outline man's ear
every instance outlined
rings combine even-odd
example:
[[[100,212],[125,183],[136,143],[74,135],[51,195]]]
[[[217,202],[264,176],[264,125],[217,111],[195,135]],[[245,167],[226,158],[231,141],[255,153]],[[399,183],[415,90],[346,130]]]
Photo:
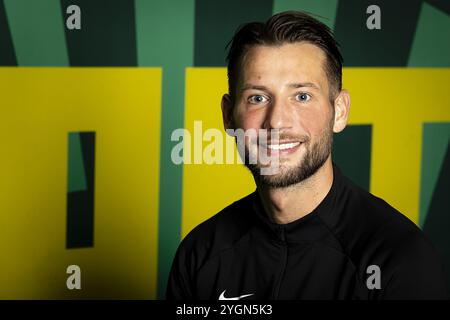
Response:
[[[334,101],[334,106],[335,112],[334,119],[333,132],[338,133],[342,131],[347,125],[350,108],[350,97],[349,93],[345,90],[341,90],[341,91]]]
[[[231,96],[228,94],[224,94],[221,101],[221,107],[222,111],[223,123],[225,129],[235,129],[234,121],[233,116],[233,104]]]

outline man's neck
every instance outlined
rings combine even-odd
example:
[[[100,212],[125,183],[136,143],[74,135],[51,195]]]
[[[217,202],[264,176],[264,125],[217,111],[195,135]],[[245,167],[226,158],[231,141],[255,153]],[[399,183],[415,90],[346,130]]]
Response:
[[[333,180],[333,171],[331,155],[320,169],[313,175],[307,179],[295,185],[285,188],[268,188],[264,186],[258,186],[259,195],[265,210],[274,222],[280,224],[285,224],[301,218],[312,212],[322,201],[326,196],[331,188]]]

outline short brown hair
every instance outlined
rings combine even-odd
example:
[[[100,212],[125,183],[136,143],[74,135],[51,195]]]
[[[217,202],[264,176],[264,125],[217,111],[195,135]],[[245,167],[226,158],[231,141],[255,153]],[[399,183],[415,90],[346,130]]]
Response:
[[[273,16],[264,23],[258,22],[253,22],[242,25],[236,32],[227,46],[229,49],[227,56],[228,70],[228,79],[229,93],[234,101],[238,75],[238,71],[242,58],[248,51],[252,47],[258,45],[280,45],[285,43],[306,42],[316,45],[323,50],[326,56],[326,62],[325,71],[327,75],[330,87],[330,100],[332,104],[336,94],[340,92],[342,88],[342,67],[343,59],[338,44],[335,40],[331,31],[327,26],[310,15],[299,11],[286,11]]]

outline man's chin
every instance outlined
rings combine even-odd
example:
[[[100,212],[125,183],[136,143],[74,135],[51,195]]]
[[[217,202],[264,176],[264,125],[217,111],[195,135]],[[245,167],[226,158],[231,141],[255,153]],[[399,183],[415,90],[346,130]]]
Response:
[[[287,188],[291,186],[295,185],[301,182],[302,181],[297,179],[295,180],[289,179],[289,177],[285,176],[280,176],[276,177],[267,175],[264,175],[259,177],[259,185],[264,186],[268,188],[274,189],[281,188]]]
[[[272,174],[264,174],[270,171],[268,167],[262,168],[256,165],[246,165],[253,175],[257,184],[270,188],[286,188],[300,183],[306,180],[315,174],[325,163],[329,155],[327,156],[325,156],[314,159],[315,160],[307,158],[306,162],[302,161],[297,165],[281,165],[272,172]]]
[[[262,168],[258,166],[248,166],[254,177],[257,183],[266,187],[273,188],[285,188],[301,182],[306,178],[304,171],[300,167],[292,168],[281,167],[274,169],[273,174],[264,174],[270,172],[270,168],[266,167]]]

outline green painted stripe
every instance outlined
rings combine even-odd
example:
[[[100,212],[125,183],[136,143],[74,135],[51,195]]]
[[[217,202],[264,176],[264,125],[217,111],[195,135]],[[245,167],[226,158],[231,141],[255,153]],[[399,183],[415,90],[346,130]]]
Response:
[[[185,68],[193,65],[193,57],[195,4],[194,0],[177,0],[169,2],[162,0],[155,1],[135,0],[138,66],[161,66],[163,70],[161,136],[160,177],[158,244],[158,298],[163,299],[165,295],[166,284],[174,255],[181,239],[182,191],[182,166],[173,165],[170,157],[172,145],[170,138],[174,129],[184,127]]]
[[[443,12],[423,2],[421,12],[415,35],[411,52],[409,57],[408,66],[415,67],[450,67],[450,39],[449,35],[450,31],[450,16]]]
[[[5,8],[7,14],[18,65],[23,66],[68,66],[68,59],[65,41],[63,20],[61,13],[60,2],[57,0],[43,0],[39,1],[17,0],[4,0]]]
[[[195,28],[195,55],[194,60],[195,66],[225,66],[226,46],[239,26],[245,23],[257,21],[265,21],[272,15],[273,7],[272,0],[248,0],[244,1],[240,0],[216,1],[206,0],[197,0],[196,5]]]
[[[338,4],[338,0],[274,0],[273,9],[274,14],[290,10],[297,10],[306,12],[321,16],[316,18],[328,26],[333,31],[334,27],[337,9]]]
[[[371,150],[372,132],[372,125],[349,125],[340,134],[334,134],[333,149],[333,160],[339,167],[346,177],[350,179],[358,185],[368,191],[370,187]]]
[[[15,53],[11,37],[10,29],[8,23],[3,0],[0,0],[0,66],[16,66],[17,64]]]
[[[86,190],[86,180],[84,167],[83,160],[82,149],[80,140],[80,136],[79,132],[69,132],[68,153],[68,192],[70,192]]]
[[[65,28],[70,65],[73,66],[137,66],[134,1],[129,0],[117,0],[113,1],[107,0],[61,0],[62,7],[61,7],[64,20],[70,15],[66,13],[67,6],[76,5],[80,7],[81,15],[81,29],[70,30]]]
[[[67,215],[66,238],[66,248],[69,249],[87,247],[93,247],[94,243],[94,203],[95,183],[94,179],[95,173],[95,132],[80,132],[69,134],[69,139],[73,136],[78,136],[79,146],[79,150],[74,152],[81,154],[84,170],[81,174],[86,178],[86,189],[81,191],[67,192]]]
[[[447,148],[450,142],[450,123],[425,123],[423,127],[421,174],[420,209],[419,214],[419,224],[422,228],[426,220],[430,205],[441,169]]]

